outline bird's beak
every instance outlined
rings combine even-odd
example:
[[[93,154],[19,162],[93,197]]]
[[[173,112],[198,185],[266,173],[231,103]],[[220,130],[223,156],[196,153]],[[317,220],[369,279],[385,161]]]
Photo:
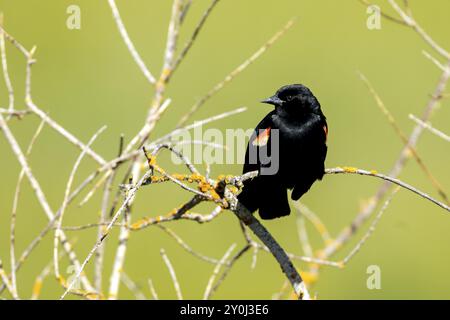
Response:
[[[260,102],[263,103],[270,104],[276,106],[280,106],[282,104],[282,100],[280,99],[276,96],[271,96],[273,97],[270,97]]]

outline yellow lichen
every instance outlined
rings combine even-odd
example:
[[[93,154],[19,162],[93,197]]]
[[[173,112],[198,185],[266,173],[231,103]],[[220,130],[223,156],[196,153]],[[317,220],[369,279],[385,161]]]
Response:
[[[358,168],[354,167],[344,167],[342,168],[345,172],[352,173],[356,173],[358,170]]]
[[[37,279],[34,284],[32,291],[32,293],[34,297],[38,297],[41,291],[42,287],[42,281],[41,279]]]
[[[173,178],[182,181],[180,180],[184,180],[186,179],[186,175],[175,173],[171,175]]]

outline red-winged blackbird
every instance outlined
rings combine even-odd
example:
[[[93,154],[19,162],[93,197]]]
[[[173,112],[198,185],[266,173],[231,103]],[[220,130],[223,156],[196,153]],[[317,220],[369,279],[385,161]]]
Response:
[[[316,98],[306,86],[298,84],[284,86],[277,91],[275,95],[261,102],[274,105],[275,109],[268,114],[256,127],[247,147],[243,171],[244,173],[258,170],[259,175],[253,179],[245,182],[242,192],[238,196],[238,200],[251,212],[258,210],[262,219],[272,219],[288,215],[290,211],[287,193],[287,189],[292,189],[291,199],[297,200],[309,190],[311,186],[317,179],[321,180],[324,174],[324,163],[327,152],[326,142],[328,131],[326,119]]]

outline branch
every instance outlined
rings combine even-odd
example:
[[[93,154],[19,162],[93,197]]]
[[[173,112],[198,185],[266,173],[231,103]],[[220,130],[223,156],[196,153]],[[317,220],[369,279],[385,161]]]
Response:
[[[210,5],[204,13],[201,18],[189,40],[185,45],[178,57],[173,64],[172,70],[168,78],[172,77],[171,76],[176,70],[180,64],[184,59],[190,50],[196,39],[203,27],[206,21],[210,15],[216,5],[220,0],[212,0],[211,4]]]
[[[300,299],[310,299],[310,296],[306,287],[300,275],[281,246],[276,241],[273,237],[261,223],[242,205],[236,200],[236,205],[232,210],[239,219],[255,233],[255,234],[267,247],[280,265],[281,269],[288,279],[292,286],[296,295]]]
[[[413,28],[423,39],[427,43],[437,52],[448,60],[450,57],[450,53],[437,44],[414,19],[411,15],[404,12],[397,3],[393,0],[388,0],[390,4],[403,20],[405,24]]]
[[[214,95],[218,92],[227,84],[243,71],[250,65],[255,61],[293,26],[295,20],[289,20],[286,25],[271,38],[251,56],[241,64],[229,74],[220,82],[213,87],[208,93],[194,104],[186,114],[182,117],[177,126],[178,127],[183,126],[192,115]]]
[[[408,139],[401,129],[398,125],[393,116],[387,108],[371,84],[365,76],[361,73],[359,73],[361,79],[366,85],[368,89],[372,95],[377,105],[382,112],[387,118],[389,122],[394,129],[397,134],[401,139],[404,145],[408,146]],[[418,164],[419,166],[429,179],[440,195],[445,201],[448,205],[450,203],[446,194],[443,189],[441,184],[434,176],[425,164],[422,159],[419,155],[414,147],[409,146],[409,150]]]
[[[108,235],[110,231],[119,218],[127,208],[129,203],[131,203],[134,199],[138,190],[143,184],[149,178],[153,171],[149,170],[142,177],[137,184],[132,187],[127,193],[127,196],[121,207],[117,211],[104,231],[101,238],[97,240],[93,247],[73,278],[71,282],[68,286],[66,290],[61,297],[63,300],[73,287],[82,274],[83,271],[89,261],[98,248],[102,245],[104,240]]]
[[[47,216],[50,221],[54,221],[55,215],[51,209],[45,196],[44,192],[42,190],[40,185],[34,176],[29,166],[25,156],[22,151],[17,141],[12,133],[9,128],[2,114],[0,112],[0,127],[4,133],[6,138],[10,145],[19,163],[24,171],[26,176],[29,181],[34,192],[43,210]],[[60,238],[61,242],[64,248],[69,255],[69,256],[73,258],[75,267],[79,270],[80,266],[79,263],[64,233],[61,231]],[[84,274],[81,278],[83,284],[88,291],[94,291],[90,283]]]
[[[203,298],[203,300],[209,300],[213,292],[212,289],[213,284],[215,279],[219,272],[221,267],[225,262],[228,258],[236,246],[236,244],[232,244],[228,249],[220,260],[215,267],[206,287]]]
[[[410,120],[411,119],[419,125],[424,128],[428,130],[432,133],[448,142],[450,142],[450,136],[449,136],[441,131],[433,127],[432,125],[421,120],[415,116],[411,114],[409,116]]]
[[[160,253],[168,269],[173,282],[176,293],[178,300],[183,300],[183,299],[179,283],[177,279],[175,271],[164,249],[162,249],[161,248]]]
[[[402,181],[392,177],[382,174],[378,173],[375,171],[369,171],[352,167],[338,167],[334,168],[330,168],[325,170],[325,174],[355,174],[374,177],[393,183],[414,193],[430,201],[440,207],[450,212],[450,207],[443,203],[438,201],[422,191]]]
[[[144,62],[135,48],[133,43],[130,38],[121,18],[119,11],[114,0],[108,0],[109,5],[111,8],[113,16],[120,34],[122,38],[132,57],[139,68],[143,74],[150,84],[155,85],[157,80],[155,78],[146,66]]]

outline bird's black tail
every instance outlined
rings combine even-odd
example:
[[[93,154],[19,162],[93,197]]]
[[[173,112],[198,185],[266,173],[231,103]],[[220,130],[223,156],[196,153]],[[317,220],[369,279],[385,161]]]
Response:
[[[243,190],[238,196],[239,202],[245,206],[252,213],[259,209],[259,214],[262,219],[273,219],[289,215],[290,211],[287,194],[287,189],[271,176],[260,176],[245,182]]]

